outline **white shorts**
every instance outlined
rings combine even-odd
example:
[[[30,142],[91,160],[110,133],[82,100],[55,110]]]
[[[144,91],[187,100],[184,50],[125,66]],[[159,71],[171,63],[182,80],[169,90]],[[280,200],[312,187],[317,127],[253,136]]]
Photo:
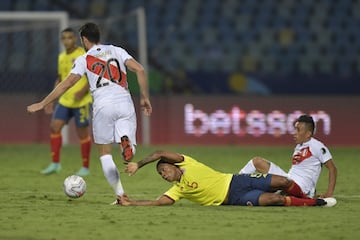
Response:
[[[132,145],[136,145],[136,115],[134,105],[132,101],[131,97],[123,99],[115,104],[110,104],[99,107],[98,108],[94,106],[93,113],[93,131],[94,141],[96,144],[100,144],[121,143],[121,136],[127,135]]]
[[[289,177],[288,173],[287,173],[277,165],[272,162],[268,162],[270,163],[270,167],[268,173],[270,174],[283,176],[289,178]]]
[[[309,187],[305,187],[307,186],[301,183],[303,183],[303,178],[298,179],[293,176],[293,177],[288,173],[287,173],[284,171],[277,165],[271,162],[269,163],[271,164],[269,170],[268,174],[269,173],[274,174],[286,177],[294,181],[301,189],[305,194],[312,198],[314,196],[315,190],[316,189],[309,190]]]

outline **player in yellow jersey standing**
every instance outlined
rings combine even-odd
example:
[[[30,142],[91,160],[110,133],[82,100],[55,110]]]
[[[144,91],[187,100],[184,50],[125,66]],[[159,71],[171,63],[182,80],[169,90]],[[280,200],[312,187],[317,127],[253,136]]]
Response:
[[[62,138],[61,131],[64,125],[68,123],[70,119],[74,117],[76,127],[76,131],[80,141],[81,148],[82,166],[76,175],[85,176],[89,174],[89,164],[91,145],[91,140],[89,132],[89,114],[92,101],[86,76],[83,76],[76,84],[61,95],[55,108],[53,102],[45,107],[45,112],[53,115],[50,125],[51,133],[50,140],[52,159],[52,163],[45,169],[40,172],[43,174],[50,174],[58,172],[61,170],[60,157],[60,153],[62,145]],[[58,57],[58,77],[55,83],[55,87],[63,80],[65,79],[70,72],[76,58],[84,54],[85,52],[83,48],[77,46],[77,41],[76,32],[71,28],[66,28],[61,33],[61,41],[65,49]]]

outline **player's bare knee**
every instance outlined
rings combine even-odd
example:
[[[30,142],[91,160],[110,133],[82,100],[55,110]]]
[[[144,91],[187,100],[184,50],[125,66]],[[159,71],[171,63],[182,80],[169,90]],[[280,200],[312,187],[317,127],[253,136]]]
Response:
[[[57,134],[61,132],[61,125],[59,128],[58,124],[52,123],[50,123],[50,130],[52,134]]]
[[[256,156],[252,158],[252,161],[255,167],[261,165],[261,163],[263,160],[261,157],[257,156]]]
[[[252,160],[253,164],[257,170],[258,171],[262,173],[267,173],[270,167],[270,163],[265,159],[261,157],[257,156],[255,156]]]

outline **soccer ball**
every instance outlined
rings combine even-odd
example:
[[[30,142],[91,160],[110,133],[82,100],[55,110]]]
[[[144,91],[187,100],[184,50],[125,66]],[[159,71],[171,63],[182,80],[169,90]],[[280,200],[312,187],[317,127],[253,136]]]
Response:
[[[63,184],[64,192],[68,197],[73,198],[78,198],[85,194],[86,188],[86,184],[85,180],[81,177],[76,175],[71,175],[73,176],[70,176],[65,179]]]

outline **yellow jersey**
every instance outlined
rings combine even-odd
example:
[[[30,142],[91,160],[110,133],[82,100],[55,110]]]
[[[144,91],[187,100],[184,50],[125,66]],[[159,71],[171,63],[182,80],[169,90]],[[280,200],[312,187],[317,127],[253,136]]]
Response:
[[[85,94],[83,98],[78,101],[75,100],[75,94],[84,87],[87,83],[87,79],[85,74],[78,82],[64,93],[59,99],[59,103],[66,107],[71,108],[76,108],[84,106],[92,102],[92,98],[89,91]],[[58,61],[58,74],[61,82],[67,77],[71,70],[74,63],[75,59],[85,53],[84,49],[78,46],[72,53],[68,54],[65,51],[59,54]]]
[[[182,198],[184,198],[197,203],[208,206],[211,205],[221,205],[226,198],[229,189],[233,174],[220,173],[188,156],[184,156],[184,161],[174,164],[181,169],[183,173],[181,177],[179,182],[177,182],[167,191],[163,194],[169,197],[175,201],[177,201]]]

